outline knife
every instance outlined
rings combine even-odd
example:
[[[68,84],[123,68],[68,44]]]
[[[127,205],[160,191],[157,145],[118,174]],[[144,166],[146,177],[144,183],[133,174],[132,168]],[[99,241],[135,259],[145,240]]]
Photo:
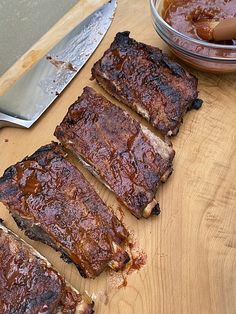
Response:
[[[109,28],[113,19],[117,4],[117,0],[111,0],[94,12],[78,25],[55,46],[25,74],[8,90],[0,97],[0,128],[7,126],[28,128],[32,126],[43,113],[53,102],[80,70],[94,52]]]

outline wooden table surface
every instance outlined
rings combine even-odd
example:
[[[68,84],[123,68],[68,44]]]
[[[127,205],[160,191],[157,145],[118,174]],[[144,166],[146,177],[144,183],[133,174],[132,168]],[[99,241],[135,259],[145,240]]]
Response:
[[[201,110],[188,112],[179,133],[173,140],[176,156],[174,162],[174,172],[166,184],[159,189],[158,196],[162,210],[161,215],[147,220],[138,220],[126,211],[124,221],[127,226],[135,232],[139,245],[147,253],[148,259],[145,267],[129,276],[127,287],[119,289],[109,288],[109,276],[105,273],[95,280],[83,279],[74,266],[65,264],[54,250],[40,243],[31,241],[20,232],[5,207],[0,204],[0,217],[4,219],[7,226],[13,230],[48,258],[70,283],[81,291],[85,290],[94,297],[96,314],[108,314],[232,314],[236,314],[236,95],[236,75],[212,75],[191,70],[199,79],[200,96],[205,102]],[[70,105],[81,93],[84,86],[89,85],[104,93],[95,82],[90,81],[90,71],[93,64],[108,47],[117,31],[129,30],[134,38],[140,41],[167,49],[152,27],[148,2],[143,0],[119,0],[118,8],[112,25],[102,43],[87,64],[59,98],[30,130],[7,128],[0,130],[0,174],[10,165],[20,160],[28,154],[33,153],[38,147],[55,139],[53,133],[56,125],[60,123]],[[63,33],[68,31],[81,17],[86,15],[92,7],[98,6],[101,1],[90,1],[85,6],[82,0],[83,10],[79,4],[44,37],[42,41],[15,65],[18,71],[9,71],[7,76],[0,78],[2,92],[7,84],[12,80],[48,49],[54,40],[58,40]],[[77,163],[79,167],[105,202],[117,211],[118,203],[113,195],[83,168]],[[142,119],[133,114],[134,117],[146,124]],[[68,24],[68,28],[65,27],[65,20]],[[113,99],[113,103],[119,103]]]

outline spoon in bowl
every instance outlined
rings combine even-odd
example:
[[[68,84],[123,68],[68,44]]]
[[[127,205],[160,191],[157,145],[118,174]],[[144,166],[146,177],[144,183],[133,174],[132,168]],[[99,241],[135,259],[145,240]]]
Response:
[[[220,20],[208,19],[199,21],[194,23],[198,36],[205,40],[210,41],[218,41],[231,40],[236,39],[236,17],[232,18]]]

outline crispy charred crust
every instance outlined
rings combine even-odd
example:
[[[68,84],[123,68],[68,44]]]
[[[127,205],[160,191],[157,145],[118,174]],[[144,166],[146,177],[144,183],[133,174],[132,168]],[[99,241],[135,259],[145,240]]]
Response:
[[[172,147],[164,142],[145,127],[141,126],[137,121],[131,118],[125,111],[111,103],[101,95],[95,92],[92,88],[86,87],[82,95],[69,109],[67,114],[60,125],[55,129],[55,135],[65,147],[71,150],[88,169],[94,174],[111,190],[115,193],[119,201],[126,205],[133,215],[138,218],[150,216],[152,211],[154,197],[160,182],[166,180],[172,171],[172,161],[174,157],[174,151]]]
[[[196,99],[192,102],[191,108],[197,110],[199,110],[202,106],[203,102],[204,101],[198,98]]]
[[[129,37],[129,32],[117,33],[109,49],[106,51],[101,59],[95,63],[92,69],[92,77],[109,93],[122,102],[129,106],[146,119],[163,134],[176,135],[182,122],[183,117],[187,110],[193,107],[198,94],[197,89],[197,78],[190,74],[182,67],[171,59],[159,49],[151,46],[140,43]]]
[[[68,264],[74,263],[73,262],[68,255],[64,252],[62,252],[60,257],[64,260],[63,261],[67,263]]]
[[[50,246],[56,250],[58,251],[59,249],[56,244],[44,230],[38,225],[28,219],[25,219],[15,212],[16,213],[12,213],[12,216],[15,221],[17,225],[21,230],[25,231],[25,235],[26,235],[32,240],[36,241],[40,241]]]
[[[120,249],[119,255],[123,254],[125,261],[127,253],[124,248],[127,243],[129,234],[121,222],[103,202],[83,176],[66,158],[66,154],[61,145],[54,143],[41,148],[15,165],[8,168],[0,180],[0,199],[8,208],[17,224],[29,238],[40,241],[61,252],[63,258],[66,262],[73,261],[83,277],[93,278],[100,274],[110,263],[118,258],[114,249],[114,242]],[[120,270],[124,267],[126,263],[120,264]]]
[[[2,314],[13,313],[30,313],[34,314],[39,313],[58,313],[70,314],[74,313],[89,314],[93,313],[93,301],[87,295],[83,295],[69,285],[59,273],[53,268],[51,264],[32,247],[19,238],[4,226],[0,224],[0,242],[1,246],[0,255],[1,260],[0,267],[0,277],[3,282],[0,286],[0,311]]]
[[[152,215],[159,215],[160,213],[160,207],[158,202],[153,208],[152,211]]]

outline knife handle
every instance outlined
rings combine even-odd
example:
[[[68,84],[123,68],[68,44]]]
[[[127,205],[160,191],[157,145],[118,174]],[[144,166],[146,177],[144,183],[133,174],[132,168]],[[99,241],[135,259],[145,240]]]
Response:
[[[31,120],[26,120],[17,118],[0,112],[0,128],[1,128],[9,126],[14,127],[28,128],[35,122]]]

